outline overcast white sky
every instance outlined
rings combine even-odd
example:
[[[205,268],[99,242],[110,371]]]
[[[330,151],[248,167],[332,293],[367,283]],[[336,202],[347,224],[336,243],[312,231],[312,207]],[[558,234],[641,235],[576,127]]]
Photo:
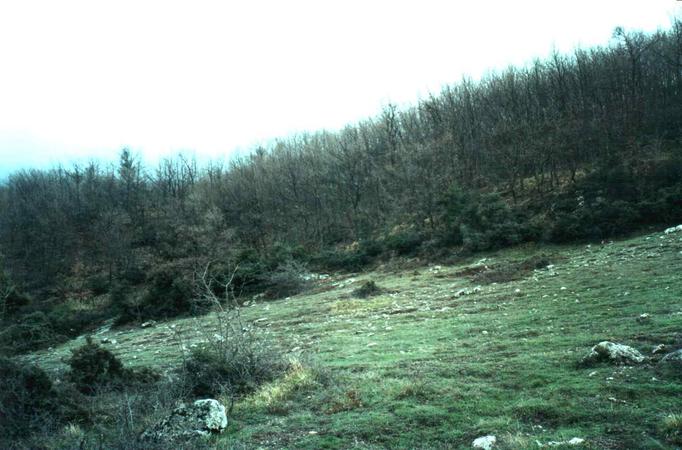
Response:
[[[160,156],[191,150],[201,159],[225,157],[236,149],[247,150],[257,143],[299,131],[336,128],[376,114],[388,101],[407,105],[466,75],[476,77],[488,70],[547,56],[553,47],[567,52],[577,45],[607,44],[616,25],[649,31],[669,26],[671,17],[682,13],[682,2],[671,0],[510,1],[362,0],[134,1],[0,0],[0,175],[20,167],[40,167],[92,158],[112,160],[125,145],[153,164]]]

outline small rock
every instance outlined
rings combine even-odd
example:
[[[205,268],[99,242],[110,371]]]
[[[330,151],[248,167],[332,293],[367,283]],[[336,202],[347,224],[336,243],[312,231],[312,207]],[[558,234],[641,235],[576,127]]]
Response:
[[[492,435],[486,435],[488,436],[483,436],[475,439],[472,443],[472,447],[485,450],[490,450],[494,448],[496,443],[496,436]]]
[[[659,354],[664,353],[667,349],[666,345],[664,344],[659,344],[652,350],[652,354]]]
[[[638,322],[644,322],[649,320],[650,319],[650,315],[647,313],[642,313],[644,314],[640,314],[637,319]]]
[[[558,446],[569,445],[573,446],[582,444],[586,441],[584,439],[575,437],[567,441],[551,441],[547,443],[547,446],[553,447],[554,446]]]

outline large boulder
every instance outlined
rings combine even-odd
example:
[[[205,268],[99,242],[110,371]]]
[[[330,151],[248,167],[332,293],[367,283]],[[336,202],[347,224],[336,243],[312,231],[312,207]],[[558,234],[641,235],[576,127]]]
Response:
[[[607,341],[603,341],[592,347],[590,353],[582,359],[582,364],[591,364],[601,362],[607,362],[617,364],[625,364],[630,365],[643,363],[646,358],[637,350],[626,345],[611,342]]]
[[[171,413],[169,417],[159,422],[142,434],[142,438],[146,440],[163,441],[173,441],[190,439],[196,437],[203,437],[222,432],[227,426],[228,421],[225,408],[219,401],[212,399],[196,400],[192,405],[182,404]]]

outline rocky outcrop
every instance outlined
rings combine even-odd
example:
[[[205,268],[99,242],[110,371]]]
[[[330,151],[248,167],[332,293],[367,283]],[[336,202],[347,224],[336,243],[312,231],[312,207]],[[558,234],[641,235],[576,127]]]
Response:
[[[142,439],[165,442],[190,439],[197,437],[205,437],[215,433],[220,433],[226,428],[228,422],[225,407],[215,399],[196,400],[192,405],[182,404],[174,410],[169,417],[159,422],[142,434]]]
[[[607,341],[603,341],[592,347],[590,353],[581,360],[582,364],[592,364],[600,362],[607,362],[615,364],[622,364],[631,365],[643,363],[646,358],[637,350],[626,345],[611,342]]]

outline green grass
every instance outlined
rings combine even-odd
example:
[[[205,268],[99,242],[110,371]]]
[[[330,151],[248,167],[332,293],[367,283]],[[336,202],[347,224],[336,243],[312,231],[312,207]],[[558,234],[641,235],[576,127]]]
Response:
[[[566,441],[576,436],[585,439],[584,449],[676,448],[670,439],[672,418],[682,414],[682,376],[678,369],[664,370],[652,363],[633,367],[600,366],[580,369],[576,363],[598,341],[609,340],[633,346],[649,357],[654,346],[662,343],[673,349],[682,347],[682,235],[656,233],[606,244],[543,247],[527,246],[477,256],[459,264],[436,268],[432,266],[331,277],[313,293],[244,308],[241,315],[292,357],[312,358],[313,370],[296,364],[286,376],[235,404],[228,431],[213,443],[219,448],[469,448],[476,436],[496,434],[501,448],[538,448],[537,442]],[[104,331],[96,338],[116,339],[117,345],[107,344],[127,365],[171,369],[179,364],[183,345],[187,350],[199,345],[216,327],[209,317],[162,323],[153,328]],[[481,286],[480,292],[455,297],[457,290],[476,286],[459,272],[485,257],[485,264],[503,267],[540,254],[548,255],[554,268],[526,272],[521,280]],[[81,341],[74,341],[58,348],[33,354],[30,358],[55,373],[65,369],[62,360]],[[352,298],[351,292],[369,279],[384,289],[380,295],[363,299]],[[648,321],[636,320],[641,313],[651,314]]]

